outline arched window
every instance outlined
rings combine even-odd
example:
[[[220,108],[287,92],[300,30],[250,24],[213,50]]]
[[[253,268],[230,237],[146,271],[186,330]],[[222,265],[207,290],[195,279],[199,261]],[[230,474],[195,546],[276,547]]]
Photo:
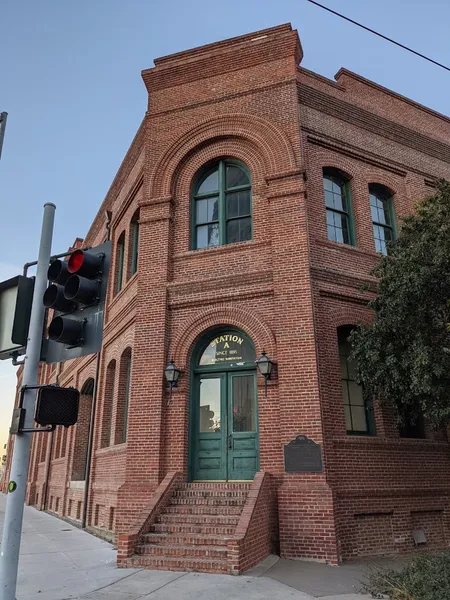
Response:
[[[131,375],[131,363],[132,357],[131,352],[131,348],[127,348],[122,354],[120,361],[119,374],[119,379],[117,399],[116,420],[114,443],[117,444],[126,443],[127,431],[128,413],[130,389]]]
[[[354,326],[343,326],[338,328],[338,337],[341,379],[347,434],[375,435],[375,424],[372,403],[368,401],[364,398],[363,390],[356,380],[356,365],[350,358],[351,346],[348,338]]]
[[[376,251],[386,255],[388,252],[388,244],[395,239],[395,220],[392,196],[391,192],[384,186],[377,184],[369,184],[369,190],[371,213],[372,217],[375,247]]]
[[[125,233],[122,233],[119,238],[117,243],[116,250],[116,279],[115,292],[118,293],[122,289],[123,279],[124,258],[125,248]]]
[[[111,440],[112,406],[113,408],[114,393],[116,370],[116,360],[111,360],[107,367],[106,373],[102,420],[100,448],[109,447]]]
[[[139,233],[139,208],[133,216],[131,221],[130,232],[130,242],[129,261],[128,278],[130,278],[137,272],[138,260]]]
[[[95,385],[94,379],[90,378],[84,384],[81,389],[79,406],[78,419],[75,429],[75,439],[73,449],[72,473],[71,477],[72,481],[84,481],[85,477],[86,464],[87,460],[87,442],[89,435],[90,421],[94,389]]]
[[[202,169],[196,180],[193,192],[193,248],[198,249],[250,240],[252,236],[251,193],[251,185],[250,174],[244,165],[230,160],[221,160]]]
[[[323,169],[323,181],[326,211],[327,232],[329,240],[350,245],[355,245],[355,240],[349,182],[345,177],[336,170],[330,169]]]

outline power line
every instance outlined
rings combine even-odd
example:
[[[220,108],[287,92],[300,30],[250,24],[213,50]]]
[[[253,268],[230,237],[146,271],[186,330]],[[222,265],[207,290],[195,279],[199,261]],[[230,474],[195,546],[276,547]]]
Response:
[[[408,51],[438,66],[450,72],[450,68],[400,43],[358,22],[319,3],[314,0],[306,0],[309,2],[339,17],[365,30],[394,44],[399,47]]]

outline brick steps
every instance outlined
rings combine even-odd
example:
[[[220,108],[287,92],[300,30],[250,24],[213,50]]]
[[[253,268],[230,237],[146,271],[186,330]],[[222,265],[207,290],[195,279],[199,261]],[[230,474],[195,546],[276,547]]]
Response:
[[[154,557],[150,555],[134,555],[132,560],[129,566],[160,570],[198,572],[227,573],[227,560],[182,558],[181,557],[173,558],[168,558]]]
[[[178,486],[178,491],[189,490],[189,491],[196,490],[203,490],[201,491],[210,490],[216,491],[224,490],[249,491],[251,487],[251,482],[247,483],[237,482],[193,482],[191,483],[183,483]]]
[[[206,514],[183,514],[181,513],[169,514],[164,513],[158,516],[157,523],[168,523],[197,524],[209,526],[216,525],[232,525],[236,526],[239,520],[239,516],[222,516]]]
[[[230,506],[243,507],[246,501],[246,497],[238,498],[231,498],[233,499],[218,497],[196,497],[194,502],[193,498],[185,497],[172,497],[168,505],[176,506],[180,505],[185,506],[213,506],[217,507],[224,506]]]
[[[129,566],[178,571],[194,571],[220,573],[228,573],[228,540],[233,537],[252,484],[246,483],[230,483],[198,482],[179,485],[172,495],[168,503],[162,508],[149,528],[149,532],[143,535],[135,548],[135,554],[129,562]]]
[[[223,536],[228,535],[233,535],[235,531],[235,526],[222,526],[216,525],[208,526],[197,524],[184,524],[176,523],[172,524],[164,523],[157,523],[151,526],[151,531],[155,533],[194,533],[198,534],[202,533],[207,534],[215,534]]]
[[[219,506],[203,505],[185,505],[178,504],[174,505],[170,505],[165,508],[165,514],[194,515],[223,515],[221,516],[230,515],[240,515],[242,511],[242,506],[229,506],[225,505]]]
[[[140,555],[150,555],[164,557],[200,558],[217,559],[222,559],[226,561],[227,555],[227,550],[226,546],[220,546],[214,545],[210,546],[204,545],[198,545],[194,546],[177,544],[173,545],[163,544],[165,545],[147,544],[141,544],[136,547],[136,553]]]
[[[176,498],[210,498],[233,499],[241,499],[245,501],[248,493],[248,490],[230,489],[207,489],[197,488],[193,489],[187,488],[185,489],[180,489],[174,492],[173,497]]]
[[[152,544],[171,545],[175,544],[184,545],[203,545],[212,546],[210,545],[226,546],[228,540],[231,536],[225,536],[201,534],[170,534],[164,533],[162,534],[150,533],[143,536],[142,541],[143,543]]]

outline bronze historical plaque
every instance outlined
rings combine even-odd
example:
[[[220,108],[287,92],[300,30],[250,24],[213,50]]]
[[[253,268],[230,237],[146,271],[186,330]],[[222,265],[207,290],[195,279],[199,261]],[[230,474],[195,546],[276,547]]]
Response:
[[[322,455],[321,446],[304,435],[298,435],[296,438],[284,446],[284,451],[285,473],[319,472],[323,471]]]

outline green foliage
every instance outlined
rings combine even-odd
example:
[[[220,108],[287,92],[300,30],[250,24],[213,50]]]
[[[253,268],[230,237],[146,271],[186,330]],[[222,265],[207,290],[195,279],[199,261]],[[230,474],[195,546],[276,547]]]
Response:
[[[405,219],[399,237],[389,248],[389,255],[381,258],[373,273],[379,278],[378,297],[370,304],[376,315],[372,325],[358,327],[351,336],[353,358],[357,361],[359,379],[369,397],[377,398],[382,402],[390,402],[397,408],[400,420],[407,415],[414,420],[421,411],[425,418],[436,427],[448,422],[450,417],[450,182],[441,181],[436,194],[421,201],[414,214]]]
[[[444,552],[437,555],[421,555],[415,558],[399,571],[383,569],[375,569],[368,573],[369,583],[364,586],[366,591],[370,593],[376,598],[385,595],[391,600],[448,600],[450,596],[450,552]]]

